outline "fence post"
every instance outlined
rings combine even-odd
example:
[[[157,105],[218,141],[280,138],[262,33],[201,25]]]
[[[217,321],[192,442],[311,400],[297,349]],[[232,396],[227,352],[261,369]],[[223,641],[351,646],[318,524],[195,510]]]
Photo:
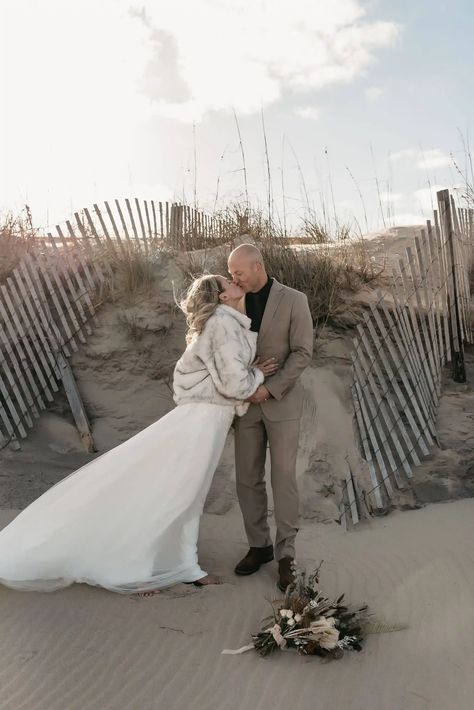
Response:
[[[443,230],[446,242],[446,252],[448,264],[447,276],[451,283],[451,289],[448,289],[448,317],[450,321],[450,331],[452,358],[452,375],[455,382],[466,383],[466,376],[460,307],[460,297],[457,273],[456,255],[454,241],[455,237],[454,226],[449,190],[443,190],[436,193],[440,209]]]
[[[60,353],[57,354],[58,364],[61,374],[61,378],[68,401],[82,442],[87,452],[92,453],[96,450],[90,425],[72,370],[66,358]]]

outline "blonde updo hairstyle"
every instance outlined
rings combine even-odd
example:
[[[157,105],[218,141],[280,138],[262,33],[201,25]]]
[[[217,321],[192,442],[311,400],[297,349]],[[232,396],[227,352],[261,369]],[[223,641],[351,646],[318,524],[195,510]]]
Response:
[[[184,299],[180,300],[180,308],[185,313],[188,330],[186,336],[186,341],[188,344],[198,335],[203,331],[206,324],[209,319],[214,313],[217,307],[221,303],[219,297],[223,290],[220,280],[222,277],[215,275],[204,275],[195,279],[189,288]]]

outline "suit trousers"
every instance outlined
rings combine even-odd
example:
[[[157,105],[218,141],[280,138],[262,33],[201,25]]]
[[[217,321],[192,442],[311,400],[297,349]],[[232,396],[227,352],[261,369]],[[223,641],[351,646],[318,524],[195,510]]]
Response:
[[[276,529],[275,556],[278,561],[284,556],[295,557],[295,539],[298,529],[299,500],[296,479],[296,464],[300,425],[300,418],[286,421],[272,421],[267,418],[258,404],[251,404],[246,414],[234,420],[235,438],[236,484],[238,498],[250,547],[264,547],[272,544],[267,518],[268,512],[268,503],[265,479],[265,462],[268,443],[271,465],[271,483],[273,494]]]

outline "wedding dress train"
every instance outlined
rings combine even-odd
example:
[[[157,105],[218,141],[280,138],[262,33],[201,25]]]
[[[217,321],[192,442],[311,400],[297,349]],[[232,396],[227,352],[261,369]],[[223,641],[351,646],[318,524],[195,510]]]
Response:
[[[193,582],[206,575],[197,561],[197,541],[200,515],[235,412],[234,407],[207,403],[181,405],[137,435],[84,466],[54,486],[17,516],[0,534],[0,583],[19,590],[51,591],[79,582],[100,586],[115,592],[128,593],[161,588],[180,582]]]

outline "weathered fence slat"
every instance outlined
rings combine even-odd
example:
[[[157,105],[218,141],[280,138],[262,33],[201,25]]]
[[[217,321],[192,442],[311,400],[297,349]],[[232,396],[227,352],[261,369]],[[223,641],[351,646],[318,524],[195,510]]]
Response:
[[[135,204],[138,215],[140,227],[142,235],[142,240],[145,253],[148,253],[148,242],[144,223],[142,215],[138,198],[135,198]]]
[[[434,389],[433,384],[433,377],[430,365],[426,356],[418,327],[418,323],[412,301],[412,295],[404,262],[400,260],[399,265],[405,291],[405,300],[408,316],[406,320],[407,327],[410,328],[409,336],[413,344],[411,351],[420,369],[420,376],[422,372],[426,383],[425,392],[427,392],[427,403],[429,410],[429,421],[431,422],[435,413],[432,394]]]
[[[130,200],[126,197],[125,201],[133,233],[137,247],[140,249],[140,242],[138,234],[133,215],[133,212],[130,204]]]
[[[366,350],[368,358],[371,363],[376,375],[383,388],[383,396],[386,397],[388,403],[394,417],[399,423],[400,432],[405,442],[408,452],[412,457],[415,464],[418,459],[416,452],[404,424],[401,414],[402,411],[407,418],[415,437],[421,435],[414,418],[411,418],[411,411],[408,415],[405,411],[406,405],[406,401],[403,396],[400,397],[401,390],[397,382],[394,384],[395,377],[393,372],[388,364],[388,360],[378,356],[377,345],[381,346],[379,339],[375,344],[376,350],[375,353],[362,327],[358,325],[359,340]],[[413,397],[413,391],[406,375],[403,371],[400,359],[393,348],[391,355],[396,369],[396,373],[400,373],[400,377],[409,398]],[[417,405],[416,401],[414,405],[415,411],[415,416],[417,416],[421,424],[422,429],[426,426]],[[396,404],[395,397],[398,399],[399,405]],[[380,368],[379,361],[382,366],[383,370]],[[424,447],[427,453],[428,448]]]
[[[108,247],[114,250],[115,246],[113,241],[110,235],[98,205],[94,203],[93,207],[99,221],[103,234],[105,237]]]
[[[0,324],[0,341],[3,346],[3,356],[7,355],[11,366],[9,369],[10,373],[12,368],[16,377],[12,377],[11,383],[15,380],[21,390],[28,409],[36,419],[39,417],[39,411],[37,407],[37,398],[39,398],[39,392],[35,382],[27,366],[27,361],[21,345],[18,340],[14,335],[2,301],[0,299],[0,313],[8,333],[13,342],[10,342],[3,327]],[[43,408],[45,407],[44,402],[41,402]]]
[[[36,331],[42,346],[43,351],[49,363],[50,368],[56,379],[59,378],[56,359],[51,349],[52,339],[48,337],[48,332],[46,318],[32,281],[24,263],[20,264],[21,274],[18,268],[13,271],[13,275],[28,312],[30,320]],[[57,391],[54,386],[50,376],[50,382],[53,390]]]
[[[383,418],[387,431],[386,437],[388,442],[388,436],[392,440],[402,466],[407,476],[411,476],[411,468],[396,431],[398,429],[409,452],[413,447],[400,415],[395,406],[389,392],[386,381],[375,362],[371,366],[364,356],[362,349],[359,349],[358,354],[362,370],[365,374],[369,385],[376,403],[374,416],[377,417],[379,410]],[[372,369],[377,376],[381,390],[379,390],[372,374]],[[399,467],[395,464],[394,471]],[[397,484],[401,487],[397,478],[396,476]]]
[[[31,284],[28,280],[26,266],[28,266],[36,288],[36,304],[49,339],[56,351],[63,349],[65,355],[69,357],[70,353],[69,344],[74,351],[78,349],[69,327],[54,289],[47,273],[39,262],[37,256],[34,260],[30,255],[26,255],[22,264],[22,272],[27,279],[27,283],[31,288]],[[56,309],[60,324],[64,332],[61,331],[55,323],[48,305],[45,291],[40,277],[43,276],[45,285]],[[41,297],[40,305],[38,305],[39,297]]]
[[[125,237],[128,245],[130,246],[132,242],[127,226],[121,207],[118,199],[115,199],[116,208],[119,215],[123,231],[124,231]]]
[[[421,279],[421,284],[426,302],[425,309],[428,326],[429,344],[434,356],[434,361],[438,387],[438,398],[440,394],[440,378],[441,358],[436,335],[436,327],[434,311],[434,294],[432,284],[432,272],[429,266],[429,255],[427,249],[427,240],[425,230],[421,230],[421,240],[415,237],[415,243],[418,266]]]
[[[156,210],[154,200],[151,200],[152,213],[153,219],[153,239],[156,241],[158,237],[157,225],[157,221]]]
[[[170,213],[169,204],[167,201],[165,204],[165,214],[166,234],[166,238],[169,239],[170,237]]]
[[[81,266],[86,278],[89,285],[90,292],[94,292],[96,285],[87,261],[84,257],[84,252],[82,248],[82,245],[77,238],[72,225],[70,221],[66,219],[66,224],[69,234],[73,238],[76,248],[76,252],[77,258]],[[61,235],[60,231],[57,233]]]
[[[159,205],[160,225],[160,234],[162,239],[166,238],[165,237],[164,227],[163,216],[163,204],[160,200]]]
[[[438,261],[440,269],[441,297],[444,317],[443,320],[445,340],[446,356],[446,361],[451,362],[452,358],[451,347],[451,342],[449,330],[449,313],[448,304],[447,281],[447,272],[445,256],[445,252],[441,230],[438,218],[438,213],[435,209],[434,216],[435,225],[434,228],[436,239],[438,254]]]
[[[145,215],[146,220],[146,224],[148,232],[147,237],[149,243],[152,243],[153,239],[154,239],[151,224],[149,210],[148,203],[147,199],[143,201],[144,205]]]
[[[375,353],[374,358],[378,356],[390,382],[392,383],[394,395],[398,398],[399,405],[407,418],[411,427],[415,434],[417,440],[422,440],[422,435],[415,420],[406,398],[399,385],[396,377],[390,364],[387,356],[384,351],[382,342],[375,330],[371,319],[366,317],[365,322],[375,348]],[[403,368],[401,367],[396,369],[403,383],[411,402],[413,403],[416,414],[419,419],[422,429],[425,429],[425,424],[417,405],[410,384]],[[428,443],[432,445],[433,441],[427,431],[425,435],[428,439]],[[396,364],[396,357],[391,351],[392,358]],[[388,344],[391,342],[387,339]]]
[[[26,438],[27,434],[17,410],[3,379],[2,372],[6,374],[1,362],[2,357],[0,352],[0,393],[2,397],[3,406],[0,407],[0,417],[2,421],[13,448],[17,450],[20,448],[16,433],[22,438]],[[17,401],[19,406],[22,406],[20,402]],[[8,417],[7,410],[9,414]]]
[[[64,287],[64,298],[69,304],[68,310],[72,321],[76,327],[78,333],[82,333],[81,326],[79,322],[78,317],[82,322],[84,328],[89,335],[92,331],[88,323],[88,319],[84,311],[81,301],[81,297],[84,293],[78,293],[72,281],[70,274],[72,270],[71,266],[68,262],[68,255],[67,250],[61,249],[60,252],[52,234],[48,233],[48,237],[53,248],[56,252],[54,260],[54,265],[58,267],[59,273],[58,272],[59,279],[62,276],[69,292],[69,295]],[[82,334],[81,342],[85,342],[85,336]]]
[[[380,509],[384,507],[384,503],[381,494],[380,483],[374,463],[367,434],[356,387],[355,388],[355,380],[353,386],[353,397],[355,414],[359,429],[361,441],[365,459],[367,463],[368,468],[373,487],[372,492],[375,502],[376,507]],[[354,365],[355,355],[352,353],[352,361]]]
[[[76,256],[82,267],[83,271],[87,279],[86,269],[80,258],[81,254],[81,250],[79,249],[70,250],[62,231],[59,225],[56,229],[61,240],[68,264],[71,271],[74,275],[76,281],[81,295],[86,303],[88,310],[94,321],[97,325],[97,320],[95,310],[90,296],[89,289],[95,291],[95,285],[93,279],[88,280],[89,288],[85,284],[79,269],[76,264],[74,257]]]
[[[360,350],[359,352],[359,358],[355,365],[356,371],[360,383],[364,381],[364,373],[366,376],[366,381],[370,384],[370,389],[365,385],[361,385],[360,389],[374,425],[375,434],[378,439],[378,448],[383,456],[384,453],[390,467],[390,471],[394,476],[399,488],[405,487],[403,481],[398,474],[398,467],[393,454],[389,437],[393,432],[393,425],[389,418],[377,391],[377,388],[373,380],[370,370]],[[384,431],[382,424],[378,416],[379,410],[384,420],[388,433]],[[365,373],[361,370],[364,369]]]
[[[427,224],[427,249],[430,261],[432,274],[431,278],[433,294],[433,307],[435,312],[436,324],[436,334],[438,341],[438,347],[440,355],[440,361],[442,366],[446,361],[446,352],[443,335],[443,321],[444,316],[441,293],[441,283],[439,271],[438,254],[436,246],[434,234],[431,223],[428,219]]]
[[[80,326],[59,276],[56,264],[54,260],[45,254],[37,254],[36,256],[39,267],[44,280],[51,285],[51,294],[55,303],[56,309],[60,303],[57,294],[59,294],[62,302],[60,306],[62,318],[64,324],[68,323],[66,313],[69,317],[72,326],[68,325],[71,345],[76,351],[78,347],[75,340],[76,335],[84,344],[86,340]],[[52,276],[56,289],[51,283],[50,274]]]
[[[124,252],[124,245],[119,231],[116,224],[112,210],[108,202],[106,201],[104,202],[109,219],[112,226],[113,233],[116,240],[122,253]]]
[[[425,347],[420,346],[420,353],[425,351],[433,384],[438,376],[438,372],[433,355],[433,350],[430,345],[430,341],[423,312],[423,307],[420,295],[420,289],[417,285],[416,281],[417,277],[414,261],[414,257],[411,248],[407,246],[406,251],[409,266],[413,282],[413,290],[409,295],[408,299],[409,305],[415,314],[412,304],[414,298],[416,303],[420,325],[416,328],[416,333],[419,337],[420,329],[423,337]]]
[[[12,301],[9,290],[5,285],[1,285],[1,292],[10,317],[14,325],[11,330],[10,337],[18,340],[25,349],[31,364],[35,372],[41,387],[41,392],[32,377],[30,383],[32,390],[41,409],[46,408],[40,393],[44,393],[48,401],[52,401],[53,397],[42,371],[36,356],[28,339],[28,331],[25,332],[20,315],[17,311]],[[25,357],[24,365],[24,369],[30,371]],[[31,334],[33,340],[33,331]]]
[[[100,260],[103,253],[103,245],[97,232],[91,217],[87,209],[85,209],[84,212],[88,221],[95,240],[98,251],[91,259],[91,263],[100,279],[105,283],[106,273],[108,278],[112,277],[111,266],[105,261],[103,265],[104,267],[102,270],[102,265],[99,260]],[[79,230],[84,238],[88,238],[85,228],[77,212],[75,214],[76,220]]]
[[[394,492],[386,466],[382,455],[380,449],[377,444],[377,438],[373,427],[372,422],[366,407],[363,396],[361,387],[362,383],[359,382],[358,378],[354,378],[354,385],[356,390],[364,424],[372,449],[374,455],[379,467],[381,473],[382,479],[379,483],[383,483],[386,491],[389,497],[393,497]]]
[[[1,349],[0,350],[0,365],[5,377],[6,381],[10,387],[11,391],[14,396],[20,412],[21,419],[30,428],[34,425],[30,414],[32,399],[30,394],[25,384],[21,375],[15,378],[12,372],[12,370]],[[17,368],[12,364],[13,369],[17,375]],[[0,327],[0,334],[3,334],[3,330]],[[24,435],[26,437],[26,431]]]
[[[72,225],[68,219],[66,223],[69,235],[74,239],[75,243],[78,242],[76,252],[79,261],[82,267],[92,293],[95,289],[95,282],[91,270],[92,268],[100,283],[104,281],[104,275],[98,263],[93,263],[93,254],[88,240],[79,242],[76,236]],[[82,248],[82,244],[85,244],[85,248],[90,264],[87,261],[84,255],[84,252]]]
[[[53,357],[51,363],[45,355],[46,347],[43,351],[41,336],[44,335],[38,317],[34,315],[30,300],[28,293],[24,292],[22,301],[11,276],[7,280],[10,293],[20,318],[26,331],[29,335],[33,346],[41,363],[44,372],[50,385],[44,389],[48,400],[52,401],[53,397],[49,388],[54,392],[59,391],[54,374],[55,361]],[[28,312],[28,314],[25,309],[25,305]]]
[[[85,215],[87,222],[95,241],[97,246],[100,249],[102,249],[103,245],[93,220],[87,208],[86,207],[83,211]],[[84,226],[81,221],[78,214],[76,212],[76,220],[79,227],[82,233],[85,234],[85,230]]]

